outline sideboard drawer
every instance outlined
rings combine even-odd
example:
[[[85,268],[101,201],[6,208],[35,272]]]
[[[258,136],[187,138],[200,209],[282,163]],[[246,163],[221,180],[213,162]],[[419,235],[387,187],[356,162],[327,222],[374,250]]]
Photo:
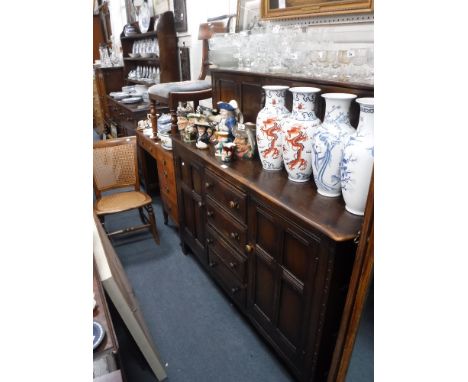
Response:
[[[236,253],[229,245],[214,232],[214,230],[209,227],[207,237],[207,243],[208,247],[214,250],[219,256],[224,263],[238,279],[239,281],[244,282],[246,271],[245,273],[246,265],[246,258],[243,256]]]
[[[230,213],[244,223],[246,222],[246,194],[237,189],[231,184],[223,180],[219,176],[207,169],[205,173],[205,190],[208,196],[209,195],[221,205],[227,209]]]
[[[220,283],[223,288],[234,301],[242,307],[244,307],[245,303],[246,291],[245,287],[231,272],[221,259],[221,257],[211,248],[209,248],[208,253],[208,265],[211,270],[212,274],[216,280]]]
[[[245,226],[239,223],[231,216],[227,213],[215,202],[208,196],[206,199],[206,211],[208,223],[218,231],[221,236],[240,251],[243,252],[244,248],[247,243],[247,231]]]

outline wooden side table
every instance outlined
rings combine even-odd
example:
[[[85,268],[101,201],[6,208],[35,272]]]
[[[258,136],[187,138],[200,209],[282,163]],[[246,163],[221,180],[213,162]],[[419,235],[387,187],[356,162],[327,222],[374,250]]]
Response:
[[[137,131],[137,140],[140,153],[143,177],[146,186],[152,184],[151,180],[151,176],[148,164],[146,158],[145,152],[156,161],[160,196],[163,203],[163,208],[164,222],[167,226],[169,215],[177,226],[179,225],[177,196],[175,179],[174,164],[172,151],[167,150],[162,147],[160,141],[151,138],[144,135],[141,131]]]

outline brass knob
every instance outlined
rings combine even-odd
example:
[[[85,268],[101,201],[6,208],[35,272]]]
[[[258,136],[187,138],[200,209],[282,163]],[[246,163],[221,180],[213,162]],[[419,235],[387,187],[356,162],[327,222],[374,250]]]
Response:
[[[198,204],[199,207],[203,207],[203,205],[204,205],[202,201],[199,201]]]
[[[251,253],[253,250],[253,246],[249,244],[246,244],[245,248],[246,252]]]
[[[235,232],[231,232],[230,235],[231,238],[234,239],[238,240],[239,238],[239,234]]]
[[[231,209],[238,208],[239,206],[238,202],[234,201],[229,201],[229,206]]]
[[[238,265],[236,263],[232,262],[230,262],[229,265],[230,268],[234,268]]]
[[[209,188],[212,187],[212,184],[208,182],[205,183],[205,188]]]
[[[214,212],[212,211],[207,211],[207,215],[210,217],[212,217],[214,214]]]

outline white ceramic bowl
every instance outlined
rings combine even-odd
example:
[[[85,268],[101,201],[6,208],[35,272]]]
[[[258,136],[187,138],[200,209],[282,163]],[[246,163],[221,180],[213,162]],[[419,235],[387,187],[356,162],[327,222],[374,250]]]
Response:
[[[129,57],[132,58],[136,58],[140,57],[140,53],[129,53]]]

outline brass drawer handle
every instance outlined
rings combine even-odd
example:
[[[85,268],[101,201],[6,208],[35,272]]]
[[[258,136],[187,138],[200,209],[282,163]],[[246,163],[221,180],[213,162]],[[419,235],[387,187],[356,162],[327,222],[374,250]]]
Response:
[[[236,267],[238,265],[236,263],[232,262],[230,262],[229,265],[230,268],[232,269]]]
[[[207,211],[207,216],[212,217],[214,216],[214,212],[212,211]]]
[[[245,249],[247,253],[251,253],[253,250],[253,246],[249,244],[246,244]]]
[[[229,206],[231,209],[238,208],[239,208],[239,203],[236,201],[231,201],[233,200],[229,201]]]
[[[208,182],[205,183],[205,188],[209,188],[212,187],[212,184]]]
[[[237,287],[233,287],[232,289],[231,287],[231,292],[232,294],[236,294],[239,290],[239,288]]]
[[[233,232],[232,233],[231,231],[230,236],[232,239],[239,240],[239,233]]]

